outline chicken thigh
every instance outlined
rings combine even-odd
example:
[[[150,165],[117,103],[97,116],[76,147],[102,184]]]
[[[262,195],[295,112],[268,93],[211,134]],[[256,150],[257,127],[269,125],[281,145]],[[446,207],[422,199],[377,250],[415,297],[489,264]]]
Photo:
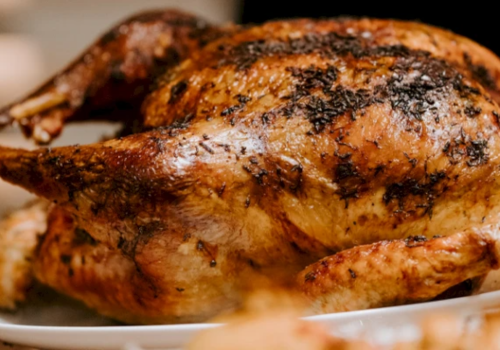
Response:
[[[186,14],[170,11],[141,14],[115,27],[66,70],[30,96],[0,111],[0,121],[5,125],[16,121],[35,142],[46,143],[59,134],[65,121],[101,118],[122,121],[125,129],[117,138],[96,144],[29,151],[0,147],[0,177],[52,201],[46,233],[36,250],[33,268],[36,279],[89,305],[104,314],[129,323],[168,323],[201,321],[238,304],[244,291],[273,284],[298,286],[320,311],[340,311],[428,300],[467,279],[482,276],[498,266],[497,225],[500,204],[499,191],[500,139],[499,134],[500,60],[485,48],[455,34],[422,24],[373,19],[287,20],[252,26],[212,26]],[[377,283],[387,283],[383,291],[376,288]],[[302,271],[308,265],[334,254]]]

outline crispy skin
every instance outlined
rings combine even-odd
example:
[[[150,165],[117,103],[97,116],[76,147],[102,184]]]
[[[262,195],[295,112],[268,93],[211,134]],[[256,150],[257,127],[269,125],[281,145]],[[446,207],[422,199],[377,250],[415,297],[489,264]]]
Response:
[[[85,231],[96,241],[97,247],[122,255],[148,282],[153,297],[136,294],[138,308],[124,300],[109,301],[110,296],[100,294],[107,280],[99,280],[95,292],[72,282],[77,272],[53,273],[51,269],[37,269],[38,278],[114,317],[129,322],[169,322],[202,320],[239,302],[239,291],[270,280],[289,284],[303,267],[335,252],[384,240],[403,239],[411,235],[433,236],[468,231],[496,221],[500,210],[498,174],[500,161],[497,91],[500,62],[493,54],[471,41],[439,29],[410,22],[364,20],[282,21],[252,27],[223,29],[206,44],[187,53],[187,60],[167,68],[156,89],[143,103],[144,132],[92,145],[28,151],[0,147],[0,177],[51,200],[74,217],[76,227]],[[60,254],[39,255],[46,266],[59,266]],[[92,107],[91,99],[76,112]],[[266,277],[263,282],[254,278],[255,273]],[[50,113],[64,110],[56,105]]]
[[[26,298],[26,294],[33,282],[33,276],[32,263],[36,256],[36,249],[39,237],[44,234],[47,226],[47,211],[49,204],[46,200],[38,200],[28,204],[23,208],[5,217],[0,223],[0,308],[14,309],[17,303],[24,301]]]
[[[343,251],[309,266],[298,275],[299,289],[311,300],[312,310],[316,313],[327,313],[358,310],[426,301],[430,300],[452,287],[468,279],[484,275],[492,269],[498,269],[499,253],[494,240],[487,234],[469,233],[460,233],[447,237],[425,241],[423,237],[411,237],[405,240],[380,242]]]
[[[59,291],[82,301],[102,314],[132,324],[173,323],[187,323],[212,317],[220,311],[230,309],[239,298],[235,284],[236,277],[227,271],[240,271],[245,276],[244,268],[240,269],[220,253],[217,256],[218,266],[211,266],[207,258],[207,252],[201,251],[196,240],[186,240],[181,247],[166,240],[166,236],[153,238],[148,242],[135,242],[137,249],[131,253],[127,253],[122,249],[109,246],[96,240],[86,231],[75,223],[71,214],[56,206],[50,213],[48,220],[48,230],[41,244],[34,262],[34,272],[37,279]],[[172,241],[179,239],[171,236]]]

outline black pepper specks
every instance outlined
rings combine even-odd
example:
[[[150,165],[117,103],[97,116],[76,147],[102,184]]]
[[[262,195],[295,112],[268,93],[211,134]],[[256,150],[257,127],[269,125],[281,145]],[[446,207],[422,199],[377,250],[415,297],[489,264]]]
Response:
[[[446,153],[449,151],[451,143],[448,141],[443,148],[443,152]]]
[[[488,145],[486,140],[481,139],[479,140],[475,140],[470,142],[470,144],[466,147],[467,151],[467,156],[470,158],[467,161],[467,165],[471,167],[477,166],[479,165],[486,164],[488,160],[489,156],[486,152]]]
[[[462,128],[459,135],[445,144],[443,151],[448,157],[451,164],[456,164],[463,160],[466,160],[467,166],[474,167],[487,164],[490,155],[487,152],[489,142],[480,135],[475,139],[465,133],[465,132]]]
[[[464,83],[462,75],[454,68],[445,61],[431,57],[427,52],[414,51],[410,56],[398,58],[391,70],[393,70],[393,76],[389,80],[386,86],[381,85],[378,92],[382,98],[385,94],[389,99],[393,108],[401,111],[406,115],[411,117],[416,120],[421,121],[427,111],[434,111],[436,101],[445,98],[453,90],[458,92],[459,96],[466,98],[470,96],[479,94],[479,90],[469,86]]]
[[[467,106],[464,111],[465,115],[471,118],[475,117],[481,113],[482,111],[483,110],[479,107],[469,106]]]
[[[439,184],[446,178],[446,174],[443,172],[435,172],[430,174],[420,181],[413,178],[409,178],[401,182],[393,183],[387,187],[383,199],[386,205],[387,205],[393,201],[397,202],[400,211],[404,211],[405,207],[406,201],[411,198],[418,202],[420,198],[420,203],[416,203],[416,207],[425,209],[424,214],[432,215],[432,209],[434,204],[434,200],[441,194],[442,190],[439,190]]]
[[[261,117],[263,125],[264,124],[268,124],[269,122],[269,113],[263,113]]]
[[[211,154],[214,154],[214,150],[209,146],[205,143],[204,142],[200,142],[199,145],[206,151]]]
[[[174,104],[176,102],[180,99],[187,89],[188,85],[188,81],[187,80],[183,80],[175,84],[171,89],[171,93],[170,98],[168,103],[170,104]]]
[[[240,94],[239,93],[236,97],[236,98],[241,104],[245,104],[250,101],[251,101],[251,98],[247,96]]]
[[[248,97],[240,94],[235,96],[235,98],[239,103],[239,104],[231,106],[225,109],[221,112],[221,116],[226,116],[234,114],[237,111],[241,110],[246,107],[244,106],[252,99]],[[231,125],[234,126],[234,122],[232,118],[231,121]]]
[[[305,275],[305,282],[312,282],[316,280],[316,276],[314,272],[310,272]]]
[[[409,163],[412,165],[412,168],[415,168],[418,162],[418,160],[414,158],[411,158],[405,151],[404,156],[408,159]]]
[[[241,105],[237,105],[229,107],[225,109],[221,112],[221,116],[227,116],[232,114],[235,112],[244,108],[244,105],[240,104]]]
[[[405,246],[409,248],[412,248],[422,246],[423,243],[427,242],[427,238],[424,236],[410,236],[405,239]]]
[[[185,129],[189,127],[191,121],[195,118],[195,114],[193,113],[189,113],[184,116],[184,117],[176,119],[168,128],[163,127],[157,128],[161,131],[165,130],[166,129],[170,130],[169,136],[173,137],[178,135],[178,130],[180,130]]]
[[[356,169],[351,161],[344,163],[338,165],[335,172],[335,182],[339,182],[345,179],[358,176],[358,171],[357,173]]]

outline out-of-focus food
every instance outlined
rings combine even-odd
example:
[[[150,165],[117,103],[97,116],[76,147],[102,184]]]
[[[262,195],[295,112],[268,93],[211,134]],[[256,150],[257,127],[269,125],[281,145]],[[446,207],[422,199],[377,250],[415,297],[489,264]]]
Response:
[[[251,296],[246,302],[244,308],[234,315],[223,319],[227,324],[201,332],[194,338],[186,348],[188,350],[208,350],[215,349],[226,350],[266,349],[273,350],[285,349],[304,350],[474,350],[478,349],[487,350],[494,350],[499,349],[500,339],[500,313],[491,313],[476,317],[479,321],[475,326],[468,326],[463,317],[451,314],[430,314],[420,325],[420,335],[418,340],[403,342],[385,340],[383,345],[363,340],[365,335],[359,333],[359,339],[342,339],[334,336],[319,323],[298,319],[301,314],[300,300],[288,294],[269,292],[260,292]],[[372,329],[371,332],[384,332],[384,328]],[[289,302],[296,300],[298,304]],[[256,307],[255,299],[259,302]]]
[[[218,318],[213,322],[227,323],[227,325],[206,331],[195,338],[186,349],[191,350],[202,349],[206,350],[257,349],[287,349],[292,350],[299,349],[320,350],[335,349],[344,342],[330,336],[325,328],[317,324],[300,320],[304,301],[287,293],[275,293],[261,291],[252,295],[249,299],[245,301],[244,308],[233,314]]]

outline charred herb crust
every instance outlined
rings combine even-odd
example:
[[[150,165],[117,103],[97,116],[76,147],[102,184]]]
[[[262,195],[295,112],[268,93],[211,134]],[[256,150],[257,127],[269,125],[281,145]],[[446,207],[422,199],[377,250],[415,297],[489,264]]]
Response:
[[[424,215],[427,214],[432,217],[432,211],[435,199],[443,192],[439,185],[446,177],[446,172],[435,172],[423,178],[423,181],[419,181],[414,178],[409,178],[401,182],[394,183],[387,186],[383,199],[386,205],[394,201],[396,202],[400,211],[406,211],[406,201],[413,197],[415,202],[420,198],[420,202],[416,203],[415,207],[424,209]]]
[[[171,88],[170,97],[170,98],[168,102],[169,104],[173,104],[179,100],[188,88],[188,81],[186,80],[182,80],[176,84]]]
[[[395,57],[408,55],[411,50],[401,45],[393,45],[373,47],[369,47],[366,42],[355,36],[347,35],[343,35],[336,32],[331,32],[327,33],[310,33],[298,38],[291,38],[287,40],[259,40],[243,42],[235,46],[230,46],[220,45],[219,50],[224,54],[218,63],[218,67],[231,64],[235,65],[240,70],[250,68],[255,62],[264,57],[316,53],[328,58],[351,55],[357,58],[376,56],[388,56]]]
[[[465,157],[467,165],[471,167],[483,165],[487,163],[489,159],[489,155],[487,151],[488,147],[488,141],[481,136],[483,135],[478,135],[476,139],[472,139],[472,137],[466,134],[462,128],[459,135],[450,141],[447,142],[443,148],[443,151],[447,156],[451,164],[456,164]]]
[[[284,40],[273,39],[250,41],[231,46],[222,44],[218,49],[222,52],[218,67],[231,64],[240,70],[247,69],[259,59],[272,56],[282,57],[287,55],[318,54],[331,62],[324,67],[311,66],[306,68],[288,67],[286,69],[296,81],[293,92],[284,98],[289,101],[278,113],[288,118],[298,114],[304,115],[313,125],[315,131],[322,131],[325,125],[334,122],[336,118],[347,113],[355,121],[365,108],[377,103],[390,103],[394,110],[399,110],[410,118],[421,121],[427,112],[432,113],[432,117],[438,122],[442,116],[437,115],[437,102],[444,99],[453,91],[462,98],[469,100],[472,106],[464,112],[472,117],[481,112],[473,106],[474,98],[481,93],[478,89],[467,84],[458,70],[444,60],[432,57],[430,53],[422,50],[414,50],[402,45],[375,46],[369,41],[359,36],[343,35],[336,32],[328,33],[309,33],[301,37]],[[395,58],[391,69],[392,75],[386,78],[386,82],[369,89],[354,89],[339,85],[335,86],[339,73],[336,66],[339,58],[345,60],[349,57],[364,61],[376,60],[386,57]],[[235,105],[224,111],[223,116],[242,108],[242,105]],[[482,72],[483,79],[486,74],[476,67],[476,76]],[[365,68],[365,73],[370,76],[369,70]]]
[[[352,89],[339,85],[335,86],[338,74],[336,68],[329,65],[325,68],[311,66],[305,69],[290,67],[286,68],[296,80],[293,92],[284,98],[290,101],[280,110],[284,116],[289,117],[297,114],[301,114],[312,123],[316,132],[322,131],[326,125],[335,122],[336,118],[348,114],[353,122],[364,113],[364,109],[374,104],[390,103],[393,110],[400,111],[409,118],[418,121],[422,121],[426,113],[430,112],[435,120],[439,121],[440,117],[437,113],[437,101],[443,101],[453,90],[460,97],[466,99],[469,105],[465,110],[465,114],[470,117],[474,117],[481,113],[481,109],[473,105],[475,98],[481,93],[478,89],[466,84],[462,75],[445,61],[431,57],[426,51],[401,50],[394,63],[390,68],[392,74],[387,80],[385,84],[376,85],[373,89]]]

